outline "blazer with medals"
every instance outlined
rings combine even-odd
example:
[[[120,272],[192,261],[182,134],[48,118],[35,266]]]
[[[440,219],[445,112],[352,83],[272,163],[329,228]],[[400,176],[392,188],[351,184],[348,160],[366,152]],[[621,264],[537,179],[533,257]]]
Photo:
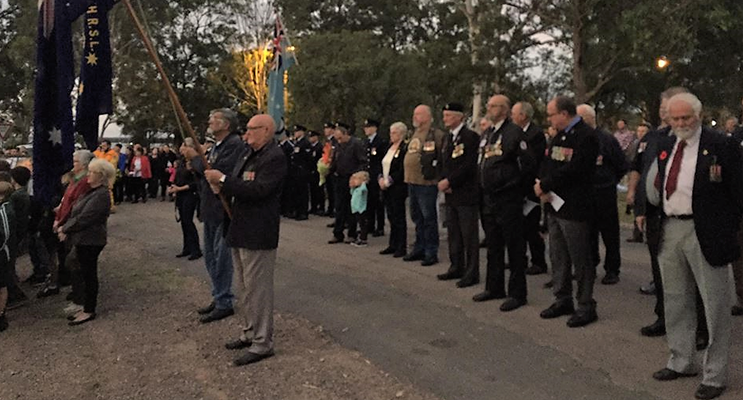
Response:
[[[384,140],[378,132],[370,142],[367,138],[365,141],[367,153],[368,167],[367,169],[370,175],[371,180],[376,182],[376,178],[382,174],[382,159],[386,154],[389,144],[385,139]]]
[[[272,140],[258,150],[249,149],[246,155],[240,159],[231,174],[227,176],[222,188],[222,193],[232,199],[232,219],[229,226],[226,238],[228,246],[253,250],[269,250],[277,248],[279,239],[280,207],[280,198],[287,171],[286,156],[276,141]]]
[[[393,157],[390,167],[389,176],[392,184],[383,191],[388,195],[395,198],[406,198],[408,191],[407,185],[404,181],[404,160],[407,149],[407,145],[405,142],[401,142]],[[372,179],[376,179],[373,176]]]
[[[524,131],[519,127],[506,118],[497,131],[493,126],[484,132],[480,149],[481,157],[479,168],[480,184],[485,201],[490,197],[508,195],[522,200],[526,195],[526,176],[523,172],[533,169],[533,158],[528,151],[528,145],[524,139]]]
[[[448,179],[450,187],[452,193],[445,193],[446,204],[452,206],[473,206],[479,204],[479,187],[477,179],[477,164],[479,136],[463,124],[455,139],[448,132],[443,139],[443,143],[439,159],[441,160],[439,173],[442,180]]]
[[[704,126],[700,135],[698,153],[692,192],[692,208],[696,234],[704,257],[712,266],[725,266],[740,257],[740,250],[736,238],[743,210],[743,162],[739,143],[732,139]],[[666,166],[671,160],[671,155],[676,144],[676,135],[665,138],[659,143],[658,166],[659,181],[661,188],[665,187]],[[658,195],[660,202],[659,207],[662,212],[665,190],[661,190]]]
[[[593,178],[599,151],[597,132],[578,117],[578,121],[566,131],[561,129],[551,141],[540,171],[540,187],[544,193],[553,192],[563,199],[566,203],[556,213],[551,205],[547,204],[546,209],[552,211],[559,218],[578,221],[590,221],[593,217]]]

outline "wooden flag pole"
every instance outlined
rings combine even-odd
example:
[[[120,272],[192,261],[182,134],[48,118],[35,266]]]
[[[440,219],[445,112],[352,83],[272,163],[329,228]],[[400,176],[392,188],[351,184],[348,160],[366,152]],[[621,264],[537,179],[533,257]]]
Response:
[[[172,85],[163,67],[155,48],[135,12],[130,0],[122,0],[125,5],[148,52],[152,58],[161,77],[164,83],[168,94],[179,118],[185,127],[186,132],[192,139],[197,152],[201,158],[206,168],[210,168],[209,164],[202,146],[196,135],[194,130]],[[219,196],[227,215],[231,218],[231,212],[229,204],[224,196],[220,192]]]

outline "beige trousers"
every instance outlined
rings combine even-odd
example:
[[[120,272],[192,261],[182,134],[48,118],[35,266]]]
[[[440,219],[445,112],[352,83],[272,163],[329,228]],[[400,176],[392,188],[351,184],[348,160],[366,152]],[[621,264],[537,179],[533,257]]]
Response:
[[[248,351],[257,354],[265,354],[273,351],[273,316],[274,284],[273,279],[277,250],[251,250],[240,248],[232,248],[234,275],[234,288],[237,299],[236,309],[243,319],[243,332],[241,339],[245,341],[250,340],[252,344]]]

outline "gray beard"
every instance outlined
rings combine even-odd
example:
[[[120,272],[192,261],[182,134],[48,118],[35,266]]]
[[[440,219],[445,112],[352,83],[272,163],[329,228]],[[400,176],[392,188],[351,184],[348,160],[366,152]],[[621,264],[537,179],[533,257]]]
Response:
[[[674,135],[683,140],[687,140],[691,138],[694,134],[698,128],[699,127],[696,127],[692,128],[678,128],[673,130]]]

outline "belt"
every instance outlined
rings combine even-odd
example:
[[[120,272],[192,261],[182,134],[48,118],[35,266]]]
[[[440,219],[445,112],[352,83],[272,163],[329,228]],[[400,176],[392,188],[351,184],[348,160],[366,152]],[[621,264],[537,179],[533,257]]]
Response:
[[[692,220],[693,218],[693,214],[688,214],[684,215],[668,215],[665,217],[669,218],[681,220]]]

